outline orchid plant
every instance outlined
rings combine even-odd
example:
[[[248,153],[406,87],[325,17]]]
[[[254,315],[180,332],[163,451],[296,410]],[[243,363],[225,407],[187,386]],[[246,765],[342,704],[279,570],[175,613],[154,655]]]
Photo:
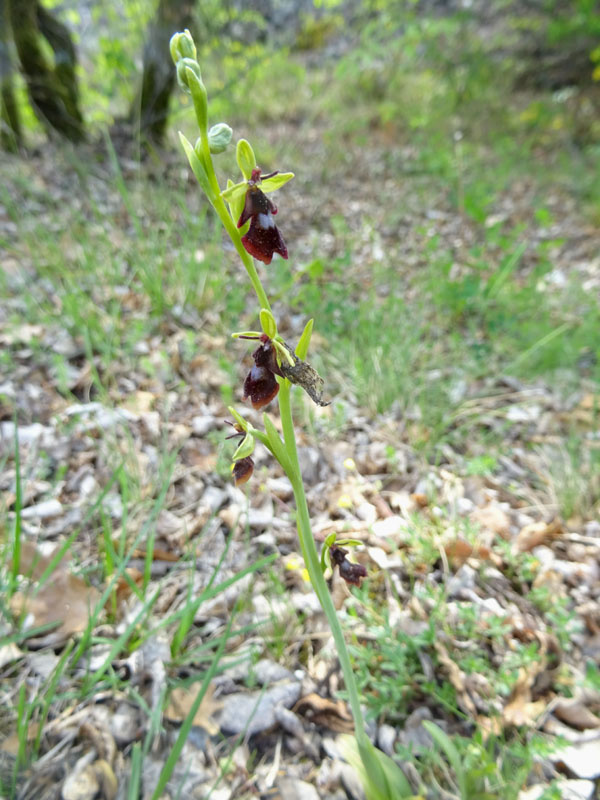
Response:
[[[288,248],[274,220],[277,208],[267,194],[279,189],[295,176],[290,172],[262,173],[250,144],[244,139],[237,141],[236,156],[242,179],[236,183],[230,180],[221,189],[214,169],[213,156],[224,151],[232,140],[232,130],[226,123],[208,126],[208,99],[192,37],[187,30],[171,37],[170,48],[181,90],[191,95],[199,130],[199,138],[193,146],[180,132],[180,139],[195,176],[235,247],[258,299],[260,329],[233,333],[235,339],[248,339],[258,342],[253,354],[254,365],[244,381],[243,396],[256,409],[262,409],[276,399],[279,407],[282,437],[269,416],[263,413],[263,430],[256,428],[234,408],[229,409],[234,420],[232,437],[239,438],[239,445],[233,454],[232,475],[237,486],[251,479],[253,468],[252,455],[257,442],[266,447],[280,464],[291,482],[297,510],[297,523],[300,547],[311,582],[330,626],[338,654],[355,728],[355,735],[344,742],[346,756],[356,767],[361,777],[368,800],[389,800],[412,795],[410,784],[395,762],[372,744],[367,735],[355,679],[344,636],[324,575],[326,568],[337,566],[340,576],[349,584],[360,585],[367,569],[348,560],[348,551],[340,545],[352,545],[353,541],[337,540],[334,533],[326,539],[319,558],[313,535],[299,461],[290,399],[293,385],[301,386],[318,405],[328,405],[323,398],[323,380],[306,360],[314,322],[308,321],[297,345],[293,348],[283,340],[253,259],[270,264],[275,253],[287,260]]]

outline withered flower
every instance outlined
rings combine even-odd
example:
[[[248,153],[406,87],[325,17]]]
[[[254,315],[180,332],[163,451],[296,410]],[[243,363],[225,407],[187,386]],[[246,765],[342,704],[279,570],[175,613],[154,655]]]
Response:
[[[242,242],[245,248],[252,256],[266,264],[270,264],[274,253],[281,255],[284,259],[288,259],[288,251],[282,236],[272,218],[277,212],[277,208],[259,187],[261,180],[261,171],[258,167],[252,171],[251,179],[248,181],[244,207],[237,224],[239,229],[250,219],[250,227],[248,231],[242,238]],[[265,177],[270,177],[276,173]]]
[[[232,469],[235,486],[239,486],[247,482],[251,477],[253,473],[254,465],[253,459],[249,456],[235,461]]]
[[[367,570],[365,566],[349,562],[346,558],[348,551],[340,547],[332,546],[329,551],[332,563],[338,566],[340,576],[348,583],[353,585],[360,586],[362,578],[367,577]]]

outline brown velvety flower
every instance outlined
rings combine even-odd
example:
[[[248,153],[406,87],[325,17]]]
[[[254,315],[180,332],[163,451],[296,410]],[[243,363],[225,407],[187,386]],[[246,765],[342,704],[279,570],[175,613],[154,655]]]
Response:
[[[274,374],[266,367],[254,365],[251,369],[244,382],[244,399],[250,398],[253,407],[256,411],[262,408],[275,398],[279,390],[279,386]]]
[[[332,563],[338,566],[340,576],[348,583],[353,585],[360,586],[362,578],[366,577],[367,573],[366,567],[348,561],[346,557],[348,551],[340,547],[332,546],[329,551]]]
[[[254,465],[253,459],[249,456],[235,462],[233,466],[233,475],[235,486],[239,486],[247,482],[251,477],[253,473]]]
[[[242,238],[242,242],[245,248],[252,256],[266,264],[270,264],[274,253],[281,255],[284,259],[288,259],[288,252],[284,241],[272,217],[277,213],[277,208],[258,186],[261,180],[261,170],[257,167],[253,172],[247,188],[244,207],[237,224],[239,229],[250,219],[250,227],[248,231]]]

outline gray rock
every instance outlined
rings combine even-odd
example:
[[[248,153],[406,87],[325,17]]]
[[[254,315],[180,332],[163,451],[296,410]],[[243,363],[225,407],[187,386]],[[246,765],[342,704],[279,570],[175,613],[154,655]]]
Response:
[[[226,734],[238,734],[245,731],[249,736],[270,728],[276,724],[275,707],[280,704],[287,708],[292,706],[299,700],[301,684],[296,682],[277,685],[263,693],[258,692],[248,693],[239,693],[226,697],[220,720],[221,730]]]
[[[404,729],[399,732],[398,737],[399,741],[406,747],[412,746],[415,752],[433,749],[433,742],[431,737],[422,724],[424,720],[432,720],[432,716],[430,710],[426,707],[422,707],[417,709],[407,718]]]
[[[266,659],[262,659],[253,667],[254,675],[257,681],[262,685],[269,685],[282,680],[294,681],[294,675],[289,670],[273,661]]]
[[[379,726],[377,738],[377,743],[380,749],[389,756],[392,757],[394,753],[394,745],[397,738],[397,732],[395,728],[390,725],[384,724]]]
[[[284,778],[278,782],[278,787],[282,797],[286,800],[320,800],[320,796],[314,786],[303,781],[290,778]]]
[[[213,415],[209,415],[207,416],[195,416],[192,420],[192,429],[194,434],[198,436],[205,436],[210,431],[217,427],[218,421]]]

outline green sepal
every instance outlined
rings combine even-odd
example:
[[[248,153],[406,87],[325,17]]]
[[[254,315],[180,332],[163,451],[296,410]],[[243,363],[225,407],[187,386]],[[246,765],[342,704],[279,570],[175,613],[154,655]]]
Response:
[[[246,181],[250,180],[253,171],[256,167],[256,160],[254,152],[248,141],[244,139],[240,139],[237,144],[236,151],[236,157],[238,165]]]
[[[314,319],[310,319],[306,324],[295,351],[297,356],[302,360],[306,360],[312,334]]]
[[[336,534],[333,532],[327,536],[323,544],[320,555],[321,569],[324,574],[326,569],[331,566],[330,554],[329,553],[331,545],[335,542]]]
[[[274,317],[270,310],[263,308],[260,312],[259,316],[262,329],[264,333],[272,340],[277,335],[277,325]]]
[[[231,217],[236,225],[242,213],[245,202],[245,195],[248,187],[246,181],[236,185],[229,178],[227,184],[227,188],[221,193],[221,197],[226,200],[229,206]],[[230,190],[236,190],[229,194]]]
[[[278,173],[272,177],[261,180],[260,187],[263,192],[271,192],[280,188],[290,180],[295,177],[294,173],[290,172]]]
[[[246,420],[236,411],[234,407],[228,407],[229,412],[243,431],[248,432],[249,430],[253,430],[252,425]]]
[[[231,141],[233,131],[231,127],[225,123],[218,123],[213,125],[208,132],[208,140],[210,152],[214,154],[218,154],[225,151]]]
[[[228,180],[227,188],[221,192],[221,197],[230,204],[236,198],[246,195],[248,185],[246,181],[235,184],[229,178]]]
[[[355,539],[339,539],[334,543],[338,546],[345,547],[352,547],[359,546],[364,544],[361,540]]]
[[[240,332],[235,332],[231,334],[232,338],[242,338],[240,337],[255,339],[260,339],[262,333],[257,331],[244,331]]]
[[[191,167],[197,180],[207,197],[211,198],[213,194],[206,172],[202,163],[198,157],[192,145],[183,134],[179,131],[179,137]]]
[[[248,457],[253,453],[255,445],[255,441],[254,437],[251,433],[247,432],[245,437],[236,450],[232,457],[232,461],[236,461]]]
[[[185,74],[192,97],[197,120],[202,136],[207,136],[208,122],[208,108],[207,93],[198,68],[197,72],[188,65],[185,69]],[[177,68],[179,74],[180,65],[189,61],[185,59],[178,63]]]
[[[285,345],[277,339],[273,339],[273,343],[276,349],[279,356],[280,364],[283,359],[291,366],[295,366],[295,361],[293,357]]]

